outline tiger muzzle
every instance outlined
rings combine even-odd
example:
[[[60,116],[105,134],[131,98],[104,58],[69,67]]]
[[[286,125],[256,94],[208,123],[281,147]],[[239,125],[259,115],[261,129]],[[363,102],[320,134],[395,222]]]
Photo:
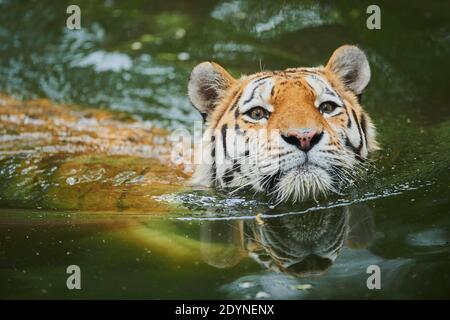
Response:
[[[310,150],[322,139],[323,135],[323,131],[318,131],[314,129],[307,128],[303,129],[289,130],[287,135],[282,135],[283,139],[288,143],[294,145],[302,151],[306,153]]]

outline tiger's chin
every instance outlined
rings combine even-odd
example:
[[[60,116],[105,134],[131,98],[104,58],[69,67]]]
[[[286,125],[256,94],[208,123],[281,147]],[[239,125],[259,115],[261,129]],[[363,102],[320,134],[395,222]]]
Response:
[[[329,193],[335,191],[333,184],[333,180],[329,173],[323,168],[310,164],[308,164],[293,168],[281,175],[279,180],[271,194],[274,196],[276,202],[279,203],[290,201],[294,203],[310,199],[316,199],[321,196],[325,196]]]

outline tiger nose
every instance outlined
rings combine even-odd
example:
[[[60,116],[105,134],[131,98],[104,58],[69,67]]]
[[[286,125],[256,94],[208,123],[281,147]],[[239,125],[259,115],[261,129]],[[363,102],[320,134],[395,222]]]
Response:
[[[307,152],[318,143],[321,139],[323,135],[323,131],[319,132],[319,131],[313,129],[307,128],[308,129],[289,130],[285,139],[285,141],[298,147],[301,151]]]

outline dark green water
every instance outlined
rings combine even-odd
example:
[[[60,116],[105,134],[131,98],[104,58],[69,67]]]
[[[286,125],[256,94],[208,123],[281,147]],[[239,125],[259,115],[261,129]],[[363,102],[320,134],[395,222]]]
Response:
[[[118,159],[99,152],[83,157],[83,152],[40,152],[40,148],[51,144],[44,134],[24,130],[25,126],[13,126],[5,103],[0,99],[0,169],[0,298],[273,298],[277,299],[338,298],[450,298],[450,120],[448,83],[450,44],[450,5],[445,1],[380,1],[382,30],[366,29],[366,9],[370,2],[266,1],[77,1],[82,13],[82,30],[73,31],[65,29],[66,7],[74,2],[58,1],[4,1],[0,3],[0,93],[20,99],[46,98],[57,103],[67,103],[114,112],[116,128],[127,118],[165,128],[188,127],[199,117],[189,104],[186,94],[186,83],[191,67],[204,60],[215,60],[236,75],[270,69],[324,64],[334,49],[345,43],[358,44],[366,51],[372,68],[372,80],[363,98],[363,104],[373,118],[378,129],[382,150],[373,156],[373,163],[367,178],[345,194],[310,203],[272,208],[262,199],[254,199],[249,195],[232,196],[186,189],[174,191],[166,181],[167,170],[156,171],[141,154],[125,148]],[[83,289],[70,291],[66,286],[66,267],[73,264],[81,267]],[[381,290],[369,290],[366,285],[369,265],[378,265],[381,271]],[[287,269],[277,270],[274,255],[280,260],[290,257],[297,262]],[[158,185],[141,183],[150,175],[159,179]],[[91,123],[90,133],[101,134],[100,126]],[[262,212],[263,225],[253,218]]]

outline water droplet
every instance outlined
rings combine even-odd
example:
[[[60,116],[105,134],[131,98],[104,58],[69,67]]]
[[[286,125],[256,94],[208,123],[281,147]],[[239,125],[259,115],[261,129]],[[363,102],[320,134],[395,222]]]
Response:
[[[310,284],[298,284],[300,285],[295,285],[291,286],[291,289],[296,290],[307,290],[312,288],[312,285]]]
[[[248,282],[242,282],[238,284],[239,288],[246,289],[254,286],[254,283],[250,282],[246,281]]]
[[[186,52],[182,52],[177,55],[179,56],[177,56],[180,61],[185,61],[190,59],[190,54]]]
[[[175,33],[175,37],[176,39],[180,39],[183,38],[186,34],[186,30],[184,28],[181,28],[177,29]]]
[[[74,177],[69,177],[66,179],[66,183],[71,186],[76,184],[77,183],[77,179]]]
[[[272,296],[268,293],[263,291],[259,291],[255,296],[256,299],[260,299],[269,298]]]
[[[134,50],[140,50],[142,47],[142,43],[140,42],[134,42],[133,44],[132,42],[131,49]]]

